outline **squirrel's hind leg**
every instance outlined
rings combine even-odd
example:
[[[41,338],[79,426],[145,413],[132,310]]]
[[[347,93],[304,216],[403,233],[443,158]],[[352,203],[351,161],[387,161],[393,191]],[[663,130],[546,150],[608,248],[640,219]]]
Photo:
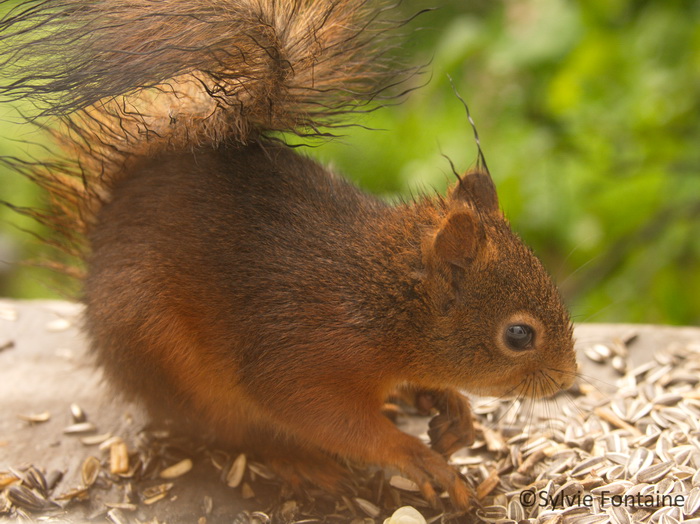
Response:
[[[334,457],[320,449],[300,444],[292,438],[281,436],[274,437],[261,435],[255,435],[256,444],[248,447],[253,455],[264,463],[284,482],[296,492],[302,492],[304,487],[315,486],[328,493],[339,494],[346,494],[352,491],[353,481],[351,471]]]

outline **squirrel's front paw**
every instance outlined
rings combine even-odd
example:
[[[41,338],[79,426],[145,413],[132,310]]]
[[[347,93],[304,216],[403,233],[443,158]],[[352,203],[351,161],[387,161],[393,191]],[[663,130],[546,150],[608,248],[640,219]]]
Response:
[[[430,420],[428,434],[431,440],[431,448],[446,457],[463,447],[471,445],[474,441],[474,430],[473,419],[469,403],[466,397],[454,390],[430,391],[435,408],[440,412]]]

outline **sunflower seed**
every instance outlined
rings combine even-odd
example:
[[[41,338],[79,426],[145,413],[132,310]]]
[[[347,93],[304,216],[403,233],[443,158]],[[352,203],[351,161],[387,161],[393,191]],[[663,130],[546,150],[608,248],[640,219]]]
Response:
[[[637,481],[640,482],[653,483],[658,481],[667,475],[675,464],[671,461],[663,462],[655,465],[649,466],[639,471],[636,476]]]
[[[522,432],[506,441],[509,446],[514,446],[518,444],[522,444],[527,441],[530,437],[528,433],[524,432]],[[574,428],[569,428],[572,429]]]
[[[483,433],[485,442],[488,450],[495,453],[504,453],[508,451],[508,447],[507,444],[501,435],[497,432],[490,429],[486,427],[483,427]]]
[[[110,447],[110,472],[113,474],[121,474],[129,472],[129,457],[127,445],[122,441],[120,440],[113,443]]]
[[[476,488],[476,499],[481,500],[493,491],[500,481],[498,471],[494,469],[488,475]]]
[[[125,502],[117,503],[105,502],[104,504],[106,507],[121,510],[132,512],[136,511],[139,507],[134,504]]]
[[[213,466],[218,470],[221,471],[225,468],[228,463],[230,456],[226,453],[220,450],[214,450],[213,452],[209,453],[209,457]]]
[[[650,416],[656,425],[663,429],[668,429],[672,424],[656,410],[652,410],[650,413]]]
[[[616,524],[633,524],[634,522],[631,516],[625,507],[620,505],[613,505],[607,510],[612,522]]]
[[[502,506],[486,506],[477,510],[476,514],[482,521],[490,523],[494,523],[502,519],[507,518],[507,509]]]
[[[108,439],[112,437],[111,433],[105,433],[103,434],[99,434],[86,436],[80,438],[80,442],[85,445],[89,446],[101,444]]]
[[[652,371],[647,375],[646,380],[649,383],[654,383],[661,380],[665,376],[673,370],[673,366],[669,365],[665,365],[657,368]]]
[[[158,485],[152,486],[143,490],[142,494],[142,499],[144,503],[149,505],[154,503],[166,497],[174,485],[173,483],[164,483]]]
[[[243,482],[241,486],[241,497],[245,500],[247,500],[255,497],[255,493],[251,487],[247,482]]]
[[[666,387],[673,386],[679,384],[688,384],[692,386],[697,385],[700,381],[700,377],[697,373],[689,372],[685,370],[674,370],[669,376],[667,381],[663,385]]]
[[[661,433],[655,426],[649,425],[647,428],[647,435],[644,436],[633,442],[638,446],[641,447],[648,447],[655,444],[658,440]]]
[[[5,495],[7,499],[12,505],[25,510],[33,512],[38,512],[57,506],[56,504],[38,495],[33,491],[21,485],[13,485],[6,489]]]
[[[603,524],[609,522],[609,517],[604,514],[598,514],[594,515],[589,515],[579,516],[575,517],[575,520],[568,520],[565,522],[572,524]]]
[[[694,487],[688,494],[686,497],[683,509],[683,513],[687,516],[691,516],[695,514],[700,510],[700,488]]]
[[[625,399],[621,398],[614,398],[610,403],[610,408],[613,413],[622,419],[627,420],[628,415],[628,411],[626,404]]]
[[[78,488],[72,489],[58,497],[54,497],[58,500],[84,500],[88,498],[89,493],[87,487],[83,486]]]
[[[159,477],[163,479],[170,479],[179,477],[185,474],[191,470],[193,466],[192,460],[188,458],[181,461],[165,469],[160,472]]]
[[[427,524],[426,520],[420,512],[411,506],[404,506],[397,509],[389,518],[384,521],[384,524]]]
[[[667,393],[656,397],[653,401],[654,405],[658,405],[669,406],[675,405],[682,400],[683,400],[683,396],[673,393]]]
[[[88,456],[84,461],[82,465],[81,472],[82,477],[83,485],[87,487],[91,487],[95,482],[98,476],[101,469],[101,465],[99,460],[92,456]]]
[[[577,495],[581,495],[584,491],[584,489],[581,483],[573,480],[565,483],[558,489],[553,493],[552,498],[553,501],[557,501],[557,507],[564,508],[564,502],[566,498],[572,497]]]
[[[625,467],[622,465],[617,465],[612,467],[606,472],[605,477],[608,481],[614,481],[621,478],[625,473]]]
[[[69,435],[73,435],[89,433],[95,432],[97,428],[96,429],[95,425],[89,422],[78,422],[70,425],[64,428],[63,433]]]
[[[208,516],[212,513],[213,507],[213,500],[211,496],[207,495],[206,494],[203,498],[202,507],[204,512],[206,516]]]
[[[51,417],[50,412],[46,411],[40,413],[30,414],[18,414],[17,417],[22,420],[32,423],[42,423],[48,421]]]
[[[680,409],[676,407],[664,407],[661,411],[662,416],[667,420],[671,422],[671,425],[683,425],[687,424],[688,418],[687,414]]]
[[[622,357],[618,355],[612,358],[611,363],[612,368],[616,371],[621,375],[625,374],[627,370],[627,361]]]
[[[246,524],[250,523],[251,524],[269,524],[273,521],[267,514],[261,511],[250,512],[250,514],[246,516],[247,520],[245,522]],[[234,524],[239,524],[239,520],[237,518],[234,522]]]
[[[11,472],[3,471],[0,474],[0,490],[5,488],[14,484],[19,484],[21,481],[21,477]]]
[[[523,461],[521,465],[517,468],[517,472],[521,474],[529,474],[533,469],[541,460],[545,458],[545,450],[541,448],[538,448]]]
[[[294,500],[288,500],[283,503],[280,509],[280,515],[284,521],[289,521],[294,520],[298,512],[298,503]],[[345,497],[342,497],[345,501],[349,508],[352,507],[352,503]]]
[[[82,423],[88,421],[85,413],[79,405],[73,402],[70,406],[71,415],[74,423]]]
[[[681,445],[668,450],[668,453],[672,458],[676,465],[682,466],[687,464],[690,460],[692,456],[696,451],[696,447],[689,445]]]
[[[691,482],[693,487],[700,487],[700,469],[698,469],[693,476]]]
[[[526,518],[526,514],[524,509],[522,505],[518,500],[514,498],[509,503],[507,509],[507,514],[509,518],[517,522],[524,520]]]
[[[227,485],[234,488],[239,486],[242,480],[245,473],[246,467],[246,454],[240,454],[233,462],[229,471],[226,477],[226,481]]]
[[[623,466],[627,465],[630,459],[630,455],[623,453],[608,453],[605,458],[614,463]]]
[[[623,493],[632,487],[633,483],[629,481],[623,480],[619,480],[590,490],[591,494],[598,496],[606,493],[612,495],[619,495]]]
[[[49,321],[46,325],[46,330],[50,332],[57,332],[64,331],[70,328],[73,324],[67,319],[63,318],[60,318]]]
[[[652,361],[648,361],[628,371],[628,375],[634,377],[637,381],[641,381],[646,374],[650,371],[656,368],[656,363]]]
[[[113,508],[108,511],[106,515],[106,519],[113,524],[129,524],[129,520],[125,516],[122,511],[118,508]]]
[[[650,451],[645,448],[636,448],[630,457],[627,464],[627,470],[630,476],[634,476],[638,471],[647,467],[652,463],[654,456]]]
[[[585,356],[590,360],[597,363],[604,363],[610,356],[612,352],[609,347],[601,344],[598,344],[584,350]]]
[[[271,480],[275,478],[275,474],[271,471],[265,466],[259,463],[253,462],[248,463],[248,468],[251,472],[260,477],[267,480]]]
[[[661,495],[665,495],[670,494],[673,490],[675,485],[675,481],[671,478],[666,477],[659,482],[656,487],[657,492]]]
[[[591,471],[598,465],[602,462],[606,460],[606,457],[602,456],[593,457],[582,462],[572,469],[570,473],[571,476],[574,477],[584,476]]]
[[[354,498],[353,500],[360,509],[371,518],[376,518],[380,515],[381,511],[379,507],[368,501],[362,498]]]
[[[42,472],[41,472],[33,466],[30,466],[25,473],[25,477],[24,481],[28,487],[37,491],[44,497],[46,497],[48,493],[48,486],[45,478]]]
[[[101,451],[109,450],[114,444],[119,443],[123,441],[121,437],[117,436],[112,436],[101,442],[98,449]]]
[[[420,490],[417,484],[411,480],[401,476],[395,475],[390,478],[389,483],[392,486],[403,491],[416,492],[420,491]]]
[[[165,492],[163,492],[143,499],[143,503],[147,505],[151,505],[167,497],[169,493]]]
[[[594,409],[594,413],[602,420],[609,423],[618,428],[624,429],[628,431],[635,436],[640,436],[643,434],[635,427],[626,422],[609,410],[603,407]]]
[[[631,402],[628,410],[626,415],[626,420],[633,423],[638,421],[645,416],[650,412],[653,406],[645,398],[639,397]]]

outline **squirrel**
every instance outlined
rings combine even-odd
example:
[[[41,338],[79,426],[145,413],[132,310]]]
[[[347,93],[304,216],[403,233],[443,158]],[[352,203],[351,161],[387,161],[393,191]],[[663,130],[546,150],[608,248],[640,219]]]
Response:
[[[38,213],[85,263],[82,298],[89,344],[108,380],[129,398],[140,400],[153,412],[191,419],[213,430],[220,441],[264,459],[282,478],[295,485],[308,482],[335,492],[348,476],[347,461],[396,468],[416,482],[430,503],[437,503],[439,490],[447,490],[456,508],[469,508],[471,497],[467,481],[446,461],[451,453],[473,441],[472,413],[463,391],[490,396],[544,397],[571,386],[577,372],[570,317],[544,266],[511,229],[499,206],[495,186],[484,164],[459,177],[446,196],[426,195],[393,206],[358,189],[339,175],[284,144],[273,132],[322,136],[347,114],[374,103],[411,73],[394,66],[386,36],[392,24],[386,5],[352,0],[132,0],[126,3],[107,0],[24,0],[0,21],[0,39],[8,81],[0,90],[7,97],[31,97],[53,125],[42,124],[58,146],[53,160],[16,165],[46,190],[52,201],[50,212]],[[398,429],[381,411],[386,398],[400,390],[409,391],[439,413],[431,420],[430,446]]]

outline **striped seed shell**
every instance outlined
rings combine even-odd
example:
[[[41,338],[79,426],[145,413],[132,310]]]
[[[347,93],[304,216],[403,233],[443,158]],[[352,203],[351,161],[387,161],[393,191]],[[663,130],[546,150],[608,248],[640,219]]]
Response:
[[[246,467],[246,454],[240,454],[233,462],[226,477],[226,481],[227,485],[234,488],[239,486],[242,480],[245,473]]]

